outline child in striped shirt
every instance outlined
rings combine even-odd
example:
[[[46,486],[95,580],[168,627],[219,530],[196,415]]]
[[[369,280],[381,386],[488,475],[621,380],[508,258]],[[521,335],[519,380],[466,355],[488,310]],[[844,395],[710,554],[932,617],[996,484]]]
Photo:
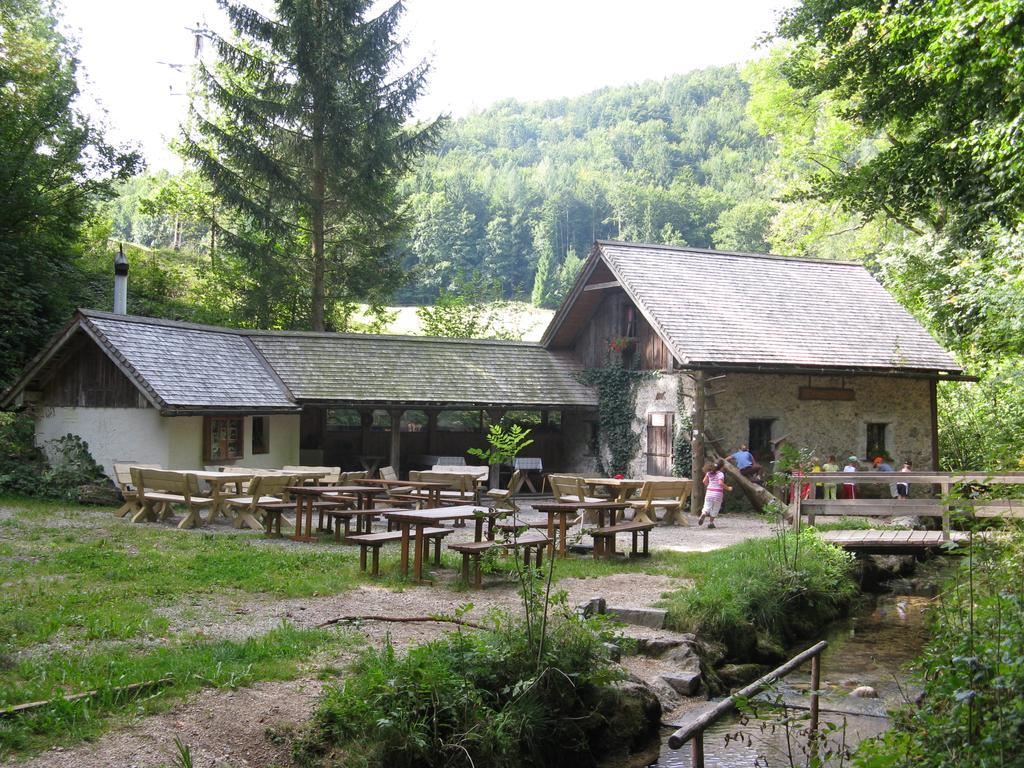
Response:
[[[724,461],[719,459],[715,464],[707,463],[704,467],[705,472],[703,483],[706,489],[703,509],[698,520],[698,525],[703,525],[704,519],[709,518],[708,529],[715,528],[715,521],[721,508],[725,491],[731,491],[732,487],[725,484],[725,476],[723,471]]]

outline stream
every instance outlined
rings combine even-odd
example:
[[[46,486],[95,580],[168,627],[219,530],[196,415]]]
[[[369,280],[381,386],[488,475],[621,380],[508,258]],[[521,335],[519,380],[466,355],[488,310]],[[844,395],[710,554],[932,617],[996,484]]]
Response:
[[[908,686],[906,665],[918,656],[926,639],[929,598],[915,595],[886,594],[866,597],[866,603],[848,618],[832,625],[823,636],[830,644],[822,655],[821,674],[820,721],[823,733],[831,722],[837,727],[827,736],[827,745],[834,748],[843,743],[851,747],[861,740],[878,734],[889,725],[885,712],[916,696],[919,690]],[[767,721],[733,717],[723,719],[704,732],[705,765],[724,768],[777,767],[807,764],[797,734]],[[807,707],[809,703],[810,674],[809,664],[785,678],[771,694],[773,701],[780,696],[787,704]],[[671,730],[665,729],[658,759],[643,764],[651,768],[679,768],[691,766],[690,744],[674,751],[668,747],[667,740]],[[850,692],[858,686],[871,686],[878,692],[878,699],[851,697]],[[794,649],[793,654],[814,643],[809,641]]]

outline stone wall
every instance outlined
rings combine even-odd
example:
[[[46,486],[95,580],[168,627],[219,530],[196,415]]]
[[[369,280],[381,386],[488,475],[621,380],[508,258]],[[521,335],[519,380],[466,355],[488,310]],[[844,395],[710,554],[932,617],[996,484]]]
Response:
[[[678,413],[678,397],[679,387],[684,387],[686,392],[692,392],[692,381],[688,377],[678,374],[659,373],[653,378],[642,381],[637,385],[636,411],[637,417],[635,425],[641,436],[640,447],[631,465],[631,476],[640,478],[647,474],[647,427],[651,414],[656,413],[672,414],[676,432],[680,429]]]
[[[841,460],[852,454],[864,459],[867,448],[867,423],[886,423],[886,450],[898,462],[911,458],[915,467],[923,470],[932,468],[932,428],[930,384],[927,380],[875,377],[848,377],[842,378],[746,374],[729,374],[710,383],[709,388],[714,394],[708,406],[707,426],[726,451],[734,450],[748,439],[749,419],[772,419],[772,440],[785,436],[796,446],[811,448],[819,456],[835,455]],[[799,400],[797,391],[802,387],[853,389],[854,399],[850,401],[820,400]]]

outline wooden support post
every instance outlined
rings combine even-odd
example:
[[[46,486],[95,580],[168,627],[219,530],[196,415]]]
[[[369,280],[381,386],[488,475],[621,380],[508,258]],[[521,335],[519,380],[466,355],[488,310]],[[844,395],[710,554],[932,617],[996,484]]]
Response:
[[[705,460],[704,442],[706,397],[704,375],[702,371],[698,371],[693,374],[694,388],[694,405],[691,440],[691,472],[692,482],[690,515],[699,515],[702,509],[704,500],[703,467]]]
[[[373,414],[372,410],[359,410],[360,422],[360,447],[357,455],[369,455],[373,453],[370,447],[370,437],[373,420]]]
[[[390,452],[389,463],[394,469],[396,473],[400,472],[401,429],[401,418],[405,409],[391,409],[389,413],[391,421]]]
[[[691,740],[691,764],[692,768],[704,768],[704,757],[703,732],[697,732]]]
[[[819,712],[819,697],[818,692],[820,685],[820,655],[814,655],[811,660],[811,689],[810,708],[810,722],[809,727],[811,732],[815,737],[818,728]]]
[[[943,482],[940,486],[944,503],[943,506],[942,522],[943,542],[949,542],[951,533],[951,507],[949,503],[950,486],[950,482]]]
[[[435,455],[439,453],[438,444],[437,425],[439,412],[436,410],[429,410],[427,413],[427,422],[428,440],[427,453],[431,455]]]

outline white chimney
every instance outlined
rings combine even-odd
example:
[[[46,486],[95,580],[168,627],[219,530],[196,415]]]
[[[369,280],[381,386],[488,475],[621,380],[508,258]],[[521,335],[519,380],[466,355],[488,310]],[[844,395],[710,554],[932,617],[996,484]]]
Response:
[[[127,293],[129,264],[123,253],[123,245],[119,244],[119,251],[114,261],[114,295],[113,310],[115,314],[127,315]]]

